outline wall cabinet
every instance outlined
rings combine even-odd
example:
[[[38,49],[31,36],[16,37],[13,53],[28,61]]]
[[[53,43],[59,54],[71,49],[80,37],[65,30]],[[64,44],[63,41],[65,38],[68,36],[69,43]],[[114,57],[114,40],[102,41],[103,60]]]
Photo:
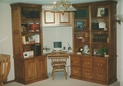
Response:
[[[114,17],[116,14],[116,6],[117,2],[115,1],[104,1],[102,2],[98,2],[79,4],[74,4],[74,6],[77,10],[78,11],[74,12],[73,32],[73,36],[74,40],[73,39],[74,51],[74,55],[71,55],[71,75],[72,78],[76,78],[84,80],[91,81],[104,84],[110,84],[116,81],[117,80],[116,75],[116,60],[117,56],[116,51],[116,26],[115,17]],[[81,69],[77,71],[81,72],[80,73],[79,75],[74,73],[72,71],[74,71],[74,68]],[[76,63],[76,60],[79,60],[79,63],[82,65],[77,66],[73,64],[74,60]]]
[[[18,3],[20,4],[11,4],[12,12],[12,25],[13,43],[14,58],[15,72],[15,80],[22,83],[27,84],[44,79],[48,78],[47,74],[47,70],[46,66],[47,62],[46,61],[46,57],[42,55],[43,48],[42,45],[42,25],[41,18],[42,18],[41,14],[42,10],[42,6],[40,5],[28,4],[24,4]]]

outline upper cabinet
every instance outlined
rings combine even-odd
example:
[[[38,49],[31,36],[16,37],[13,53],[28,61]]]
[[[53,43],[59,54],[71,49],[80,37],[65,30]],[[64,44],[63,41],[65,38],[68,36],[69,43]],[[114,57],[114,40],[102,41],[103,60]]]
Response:
[[[105,1],[107,2],[100,2],[80,4],[75,4],[74,6],[77,10],[78,11],[74,12],[74,42],[73,40],[74,46],[74,53],[77,54],[83,55],[98,56],[105,57],[116,56],[116,28],[115,17],[114,17],[116,14],[116,2],[114,1],[115,2],[109,1]],[[113,49],[111,48],[114,47]]]
[[[42,28],[41,15],[41,5],[37,5],[25,4],[14,4],[10,6],[12,7],[12,20],[13,24],[12,22],[13,34],[13,42],[14,46],[13,44],[14,52],[14,58],[26,58],[30,57],[41,56],[42,52],[42,30],[41,26]]]
[[[68,26],[72,25],[72,18],[73,20],[72,14],[74,13],[70,12],[58,13],[54,13],[50,11],[51,9],[52,7],[53,9],[53,6],[47,5],[43,5],[42,8],[42,26]]]

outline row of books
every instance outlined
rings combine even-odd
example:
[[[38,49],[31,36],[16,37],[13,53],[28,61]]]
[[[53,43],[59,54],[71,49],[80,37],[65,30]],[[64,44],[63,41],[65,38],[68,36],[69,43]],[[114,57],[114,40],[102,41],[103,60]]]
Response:
[[[93,42],[103,42],[107,43],[108,41],[108,35],[106,34],[94,34],[93,37]]]

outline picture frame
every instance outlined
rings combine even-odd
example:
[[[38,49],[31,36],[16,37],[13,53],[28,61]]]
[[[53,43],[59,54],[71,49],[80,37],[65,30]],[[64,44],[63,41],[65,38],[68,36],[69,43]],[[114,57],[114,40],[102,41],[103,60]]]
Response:
[[[80,21],[76,21],[76,30],[83,30],[84,28],[84,21],[82,20]]]
[[[97,17],[102,17],[105,13],[105,8],[98,8],[97,13]]]
[[[94,49],[94,55],[99,55],[100,57],[99,49]]]
[[[70,21],[70,14],[67,12],[65,12],[64,15],[61,13],[59,13],[60,19],[60,23],[69,23]]]
[[[51,23],[55,23],[55,13],[50,12],[50,10],[45,10],[44,13],[44,22],[47,24]]]

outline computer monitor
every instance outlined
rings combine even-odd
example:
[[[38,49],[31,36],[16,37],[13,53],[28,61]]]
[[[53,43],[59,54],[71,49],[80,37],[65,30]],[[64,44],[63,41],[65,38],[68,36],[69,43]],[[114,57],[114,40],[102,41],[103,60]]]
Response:
[[[53,43],[53,50],[57,51],[62,50],[62,42],[60,41],[56,41],[54,42]]]

